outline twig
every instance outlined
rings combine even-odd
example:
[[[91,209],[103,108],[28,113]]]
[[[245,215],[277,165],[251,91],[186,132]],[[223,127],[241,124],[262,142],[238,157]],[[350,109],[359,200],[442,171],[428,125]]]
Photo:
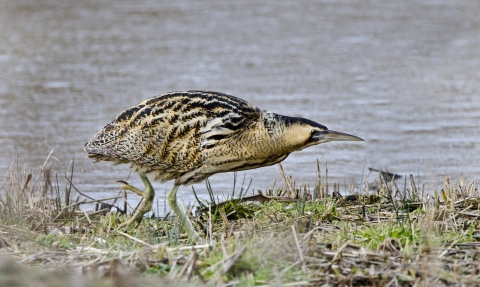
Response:
[[[449,250],[455,246],[458,241],[458,239],[456,240],[446,249],[437,257],[440,258],[441,258],[448,253]]]
[[[78,187],[77,189],[76,187],[70,179],[65,175],[65,177],[69,183],[75,190],[77,192],[81,195],[92,200],[96,200],[95,199],[79,191]]]
[[[90,225],[92,225],[92,222],[89,217],[87,212],[84,210],[85,217],[86,217]]]
[[[293,234],[297,249],[298,249],[298,254],[299,252],[300,259],[303,265],[304,268],[305,266],[305,261],[303,255],[303,253],[301,249],[297,234],[295,227],[295,225],[292,225],[291,227]]]
[[[118,230],[114,230],[118,233],[126,237],[142,244],[151,248],[153,248],[153,246],[141,240],[126,233],[122,232]]]
[[[109,200],[118,199],[120,199],[124,197],[122,196],[117,196],[115,197],[106,198],[100,199],[96,199],[89,201],[84,201],[80,202],[80,204],[84,204],[95,203]]]
[[[454,246],[459,247],[480,247],[480,243],[478,242],[474,242],[476,243],[458,243],[454,244]]]
[[[290,270],[292,268],[303,262],[299,260],[294,263],[284,268],[280,273],[281,274],[283,274]]]
[[[210,244],[205,244],[203,245],[198,245],[186,246],[171,248],[167,248],[168,251],[177,251],[190,250],[194,250],[206,248],[212,248],[212,245]],[[155,249],[165,244],[161,244],[159,245],[152,246],[153,249]]]
[[[338,258],[342,252],[348,245],[348,243],[346,243],[343,245],[335,252],[334,253],[333,259],[331,260],[330,267],[331,267]]]
[[[480,214],[478,214],[467,212],[463,212],[461,211],[456,214],[459,214],[473,217],[480,217]]]
[[[222,268],[221,271],[221,275],[223,275],[225,274],[238,262],[245,252],[247,248],[244,246],[241,247],[241,248],[229,257],[223,260]]]
[[[110,208],[105,208],[92,212],[88,213],[89,215],[93,215],[105,212],[110,210]],[[84,217],[80,218],[83,219],[83,218]]]
[[[190,280],[196,268],[195,269],[196,262],[198,258],[198,254],[194,251],[189,257],[181,270],[177,275],[176,273],[176,279],[177,281],[181,279],[181,277],[185,275],[185,272],[187,275],[188,280]]]
[[[304,241],[312,234],[316,231],[320,230],[324,230],[330,232],[332,232],[332,230],[324,227],[319,226],[317,227],[316,227],[312,229],[306,234],[302,237],[302,241]]]

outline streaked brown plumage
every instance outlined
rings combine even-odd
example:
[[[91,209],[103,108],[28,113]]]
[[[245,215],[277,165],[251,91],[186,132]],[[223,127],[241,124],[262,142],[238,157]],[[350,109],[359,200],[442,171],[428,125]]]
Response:
[[[169,201],[175,196],[178,186],[199,182],[216,173],[251,169],[275,164],[285,159],[291,152],[324,142],[335,140],[362,140],[357,137],[328,130],[325,126],[306,119],[283,116],[257,108],[239,98],[220,93],[200,91],[185,91],[168,93],[148,99],[124,111],[113,121],[107,125],[85,144],[86,157],[95,158],[95,163],[106,160],[116,163],[131,163],[131,168],[140,174],[144,180],[148,181],[145,175],[149,174],[154,180],[163,182],[175,179],[175,191],[171,190]],[[134,216],[135,220],[141,218],[142,214]],[[133,190],[130,185],[127,189]]]

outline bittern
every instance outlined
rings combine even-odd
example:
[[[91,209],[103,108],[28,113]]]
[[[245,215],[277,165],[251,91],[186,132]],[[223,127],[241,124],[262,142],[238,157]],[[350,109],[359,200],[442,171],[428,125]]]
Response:
[[[126,183],[123,187],[140,195],[144,198],[132,217],[120,226],[126,226],[141,219],[151,208],[154,196],[154,191],[147,176],[148,173],[155,181],[165,182],[174,179],[174,186],[167,194],[167,200],[172,210],[184,224],[185,231],[192,239],[198,235],[177,203],[176,194],[180,185],[188,185],[202,181],[212,175],[217,173],[246,170],[272,165],[281,162],[291,153],[315,145],[331,141],[364,141],[360,138],[349,134],[329,130],[326,126],[304,118],[284,116],[258,108],[239,98],[221,93],[205,91],[183,91],[166,93],[146,100],[124,111],[86,143],[84,147],[88,158],[94,158],[96,163],[103,161],[111,161],[115,163],[131,163],[131,169],[139,174],[145,186],[144,192]]]

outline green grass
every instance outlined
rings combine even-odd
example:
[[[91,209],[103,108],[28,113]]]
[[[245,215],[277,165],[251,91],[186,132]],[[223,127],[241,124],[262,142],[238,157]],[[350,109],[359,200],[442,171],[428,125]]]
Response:
[[[99,213],[82,211],[78,208],[84,201],[89,201],[73,183],[75,175],[73,160],[64,179],[55,176],[48,159],[43,166],[33,169],[12,167],[0,187],[0,257],[0,286],[28,286],[25,280],[53,286],[74,280],[81,286],[179,286],[220,285],[241,286],[374,286],[466,286],[480,284],[478,249],[480,245],[480,199],[476,183],[461,178],[451,184],[448,179],[441,190],[426,191],[415,184],[415,179],[411,177],[402,190],[381,176],[375,190],[363,190],[354,196],[338,196],[339,184],[327,182],[318,169],[318,177],[314,186],[298,185],[280,168],[284,187],[262,191],[267,201],[245,201],[249,185],[244,182],[238,187],[236,175],[231,194],[216,198],[208,180],[209,200],[199,200],[199,205],[207,209],[206,213],[191,219],[203,241],[194,248],[181,230],[181,225],[173,216],[163,220],[145,218],[139,225],[117,231],[117,226],[129,216],[114,212]],[[292,202],[280,202],[281,197],[288,197]],[[220,201],[228,201],[220,206]]]

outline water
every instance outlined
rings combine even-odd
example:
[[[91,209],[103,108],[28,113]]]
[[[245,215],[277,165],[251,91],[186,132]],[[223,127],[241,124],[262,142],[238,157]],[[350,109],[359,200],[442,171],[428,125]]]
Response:
[[[330,180],[349,185],[360,182],[365,167],[387,168],[398,173],[419,175],[429,190],[440,189],[445,175],[455,179],[463,175],[473,180],[480,176],[480,1],[371,1],[234,1],[104,1],[2,0],[0,6],[0,172],[5,174],[17,150],[19,162],[34,166],[42,163],[46,153],[54,148],[54,168],[62,179],[70,160],[75,159],[76,183],[81,190],[96,198],[115,196],[120,188],[113,182],[128,175],[127,166],[93,165],[84,157],[83,144],[122,111],[148,97],[172,90],[204,89],[222,92],[241,97],[262,108],[287,115],[305,117],[326,125],[331,129],[354,134],[365,139],[366,143],[329,143],[292,154],[284,162],[285,169],[299,182],[313,183],[316,169],[315,158],[327,163]],[[253,179],[252,189],[263,189],[272,185],[275,178],[280,186],[276,166],[239,173],[239,178]],[[215,191],[229,194],[232,187],[233,173],[214,175],[211,179]],[[155,184],[160,205],[163,209],[164,192],[173,184]],[[187,202],[194,202],[190,187],[182,187],[178,194]],[[206,197],[204,185],[198,184],[194,187]],[[132,175],[129,182],[142,186],[140,180]],[[132,203],[139,198],[131,195]]]

